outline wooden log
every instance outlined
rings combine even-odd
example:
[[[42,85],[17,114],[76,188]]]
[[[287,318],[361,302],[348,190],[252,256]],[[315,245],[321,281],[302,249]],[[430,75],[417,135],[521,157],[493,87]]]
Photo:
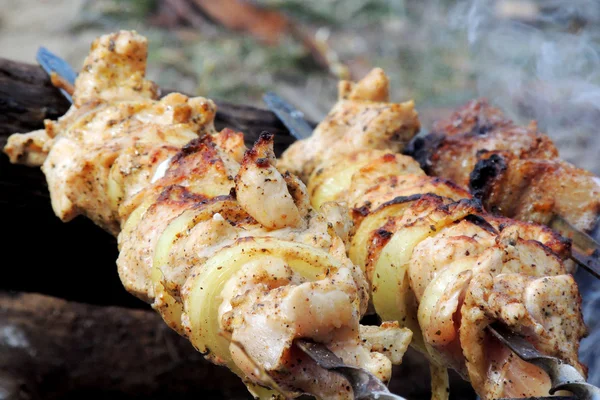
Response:
[[[0,136],[4,137],[15,132],[26,132],[41,127],[45,118],[55,119],[64,114],[70,105],[51,84],[46,73],[38,66],[20,63],[0,58]]]
[[[225,368],[210,364],[184,339],[168,328],[155,312],[115,307],[102,307],[71,302],[34,294],[11,294],[0,292],[0,391],[2,399],[57,399],[76,395],[86,399],[115,398],[161,398],[248,399],[249,395],[240,380]]]

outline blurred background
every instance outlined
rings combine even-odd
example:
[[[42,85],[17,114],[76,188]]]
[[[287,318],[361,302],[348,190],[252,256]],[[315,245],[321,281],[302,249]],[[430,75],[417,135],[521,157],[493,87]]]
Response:
[[[149,76],[162,87],[235,102],[261,105],[261,95],[266,90],[276,90],[295,104],[314,120],[322,118],[334,100],[338,78],[359,78],[375,66],[383,67],[392,81],[392,95],[395,100],[414,98],[426,127],[458,105],[477,96],[485,96],[519,120],[537,119],[541,127],[557,141],[565,158],[599,174],[597,135],[593,134],[600,118],[600,2],[593,0],[256,0],[4,0],[0,13],[0,53],[3,57],[32,62],[38,46],[45,45],[79,68],[93,39],[100,34],[119,29],[135,29],[150,39]]]
[[[79,69],[94,37],[120,29],[136,29],[150,41],[148,76],[164,88],[239,103],[263,106],[261,95],[268,90],[274,90],[301,109],[310,120],[319,121],[336,100],[336,86],[339,79],[358,79],[374,67],[383,67],[391,79],[393,100],[415,99],[425,130],[471,98],[485,97],[521,123],[536,118],[541,129],[555,140],[565,159],[600,176],[600,136],[596,133],[600,122],[600,0],[198,0],[2,0],[0,10],[0,57],[34,63],[37,47],[44,45]],[[585,314],[593,335],[582,344],[582,357],[590,365],[591,380],[600,385],[600,349],[596,346],[600,314],[600,285],[584,274],[578,278],[584,292]]]

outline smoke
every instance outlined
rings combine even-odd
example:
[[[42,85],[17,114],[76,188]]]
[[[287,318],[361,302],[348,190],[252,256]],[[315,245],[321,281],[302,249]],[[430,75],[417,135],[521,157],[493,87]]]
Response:
[[[597,159],[597,153],[600,148],[600,139],[596,133],[600,119],[600,2],[593,0],[499,1],[475,0],[460,2],[450,13],[451,27],[464,31],[469,44],[472,68],[475,76],[478,94],[505,110],[514,119],[523,123],[531,119],[537,120],[541,130],[549,134],[557,144],[563,157],[581,167],[600,173],[600,164]]]
[[[589,336],[581,342],[580,353],[580,357],[583,363],[587,365],[589,369],[588,376],[588,381],[596,386],[600,386],[600,348],[597,343],[600,343],[600,281],[596,279],[591,278],[590,274],[585,271],[578,271],[576,277],[583,299],[583,310],[584,318],[589,330]]]
[[[469,45],[469,51],[478,94],[500,107],[512,118],[523,123],[531,119],[537,120],[540,130],[550,135],[557,144],[563,158],[600,175],[600,137],[598,133],[600,122],[600,0],[565,0],[525,1],[475,0],[459,2],[449,13],[451,28],[464,32]],[[589,366],[589,382],[600,385],[600,326],[600,282],[583,270],[576,275],[583,298],[583,313],[591,335],[581,342],[580,354],[582,361]]]

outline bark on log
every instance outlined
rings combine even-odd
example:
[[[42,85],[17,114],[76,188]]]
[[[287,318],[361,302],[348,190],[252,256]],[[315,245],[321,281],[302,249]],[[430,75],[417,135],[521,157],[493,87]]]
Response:
[[[5,400],[104,399],[163,399],[251,399],[240,379],[224,368],[210,364],[184,339],[169,329],[157,314],[151,311],[114,307],[105,307],[65,301],[37,294],[13,294],[0,291],[0,397]],[[391,389],[413,400],[428,399],[427,366],[423,358],[415,354],[408,354],[402,366],[395,368]],[[467,398],[461,390],[462,395],[455,398]]]
[[[24,132],[40,128],[45,118],[55,119],[64,114],[70,105],[51,84],[46,73],[38,66],[20,63],[0,58],[0,133],[2,137],[14,132]]]
[[[0,293],[0,397],[6,400],[83,398],[88,399],[113,398],[159,398],[250,399],[249,395],[239,379],[226,369],[209,363],[184,339],[169,329],[158,315],[151,311],[137,310],[115,307],[102,307],[64,301],[45,295]]]

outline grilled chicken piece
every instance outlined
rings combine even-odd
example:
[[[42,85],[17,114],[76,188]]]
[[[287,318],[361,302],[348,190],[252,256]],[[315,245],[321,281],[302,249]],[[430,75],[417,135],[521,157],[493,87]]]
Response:
[[[539,132],[534,121],[527,126],[518,126],[504,116],[500,110],[491,106],[484,100],[470,102],[447,119],[436,123],[430,134],[417,140],[409,151],[429,174],[453,180],[464,188],[470,188],[476,197],[481,198],[486,208],[495,213],[526,221],[548,224],[554,214],[559,214],[577,228],[583,230],[590,230],[594,228],[600,212],[600,181],[590,173],[561,160],[557,149],[548,136]]]
[[[320,160],[354,151],[361,148],[378,149],[385,149],[397,152],[402,150],[404,146],[420,129],[420,124],[412,101],[401,103],[389,103],[389,81],[383,70],[376,67],[364,79],[357,83],[342,81],[339,85],[339,100],[327,117],[315,130],[310,138],[292,144],[287,150],[281,160],[281,167],[295,174],[306,182],[311,173]]]
[[[495,276],[480,274],[472,279],[461,310],[462,322],[460,330],[460,341],[471,381],[475,388],[487,393],[489,398],[539,396],[541,392],[547,393],[550,387],[550,380],[542,370],[521,360],[496,341],[492,336],[480,330],[492,320],[499,320],[514,330],[524,335],[541,351],[547,354],[553,354],[575,367],[585,375],[586,369],[577,359],[578,342],[583,332],[579,305],[581,301],[575,281],[570,275],[561,275],[538,277],[512,273],[502,273]]]
[[[569,163],[556,159],[551,160],[535,159],[520,159],[512,153],[489,152],[481,155],[470,177],[470,188],[474,195],[482,199],[486,207],[498,214],[521,220],[545,224],[549,224],[554,214],[562,216],[576,228],[585,231],[591,230],[596,226],[600,209],[600,180],[589,172],[575,167]]]
[[[115,34],[102,36],[93,42],[90,53],[84,62],[84,69],[75,82],[74,106],[56,122],[46,121],[46,136],[36,135],[44,145],[32,147],[26,136],[12,135],[4,151],[15,161],[23,159],[31,165],[33,160],[43,161],[42,168],[47,180],[54,211],[63,221],[69,221],[82,213],[103,228],[116,235],[120,231],[119,220],[128,215],[119,215],[118,205],[127,201],[142,187],[148,185],[160,163],[173,155],[189,141],[202,135],[215,133],[213,122],[216,107],[212,101],[199,97],[191,99],[181,94],[171,94],[157,101],[156,85],[144,79],[147,45],[146,40],[131,32],[122,31]]]
[[[120,253],[117,263],[122,283],[131,293],[152,304],[168,325],[184,336],[211,361],[228,367],[242,378],[253,394],[261,398],[292,397],[305,393],[328,399],[353,398],[346,379],[321,368],[294,346],[295,339],[308,338],[325,344],[349,365],[365,368],[383,380],[390,380],[392,363],[399,363],[413,333],[393,323],[364,328],[358,324],[368,307],[368,285],[363,272],[348,259],[342,239],[336,234],[336,230],[347,236],[348,215],[332,205],[327,215],[337,215],[336,228],[310,206],[306,187],[298,178],[278,168],[273,152],[273,136],[264,133],[252,149],[246,151],[242,134],[227,129],[217,133],[212,126],[216,108],[210,100],[171,94],[158,101],[155,84],[144,79],[147,40],[133,32],[124,31],[97,39],[76,82],[73,107],[57,122],[46,122],[46,130],[12,136],[5,150],[13,161],[42,166],[49,185],[54,211],[64,221],[82,213],[118,237]]]
[[[440,373],[443,367],[454,369],[471,382],[481,398],[546,396],[550,388],[548,376],[538,368],[521,360],[485,331],[486,326],[498,320],[523,335],[542,352],[559,357],[585,374],[585,367],[579,363],[577,353],[580,341],[586,330],[582,319],[578,289],[562,262],[570,255],[570,243],[547,227],[487,214],[477,199],[473,199],[465,189],[441,178],[428,177],[409,157],[394,154],[397,148],[382,149],[376,135],[378,128],[360,119],[362,112],[341,94],[339,102],[324,122],[316,128],[319,140],[330,132],[338,142],[358,144],[336,155],[329,152],[317,153],[308,165],[298,165],[297,149],[314,144],[317,139],[309,139],[296,145],[283,155],[284,164],[292,169],[311,173],[307,183],[313,206],[326,208],[333,202],[346,203],[350,208],[354,225],[347,242],[350,258],[365,271],[370,284],[373,306],[383,320],[395,320],[413,331],[413,345],[430,359],[434,376],[434,398],[447,398],[447,377]],[[554,155],[553,146],[543,138],[532,147],[531,137],[526,136],[514,146],[525,153]],[[460,165],[455,171],[471,170],[476,161],[468,158],[462,163],[457,151],[438,154]],[[340,131],[329,128],[336,125],[337,111],[343,106],[347,110],[342,120],[356,122],[344,129],[349,138],[339,137]],[[485,133],[494,127],[516,131],[524,129],[510,125],[498,114],[492,113],[486,117],[491,122]],[[407,121],[395,121],[399,125],[419,125],[409,116]],[[365,98],[355,97],[356,104],[372,99],[367,90]],[[362,131],[369,132],[368,142],[360,136]],[[362,88],[370,78],[355,85]],[[489,144],[499,138],[488,136]],[[473,147],[467,147],[467,151],[479,152]],[[473,146],[483,144],[473,140]]]

